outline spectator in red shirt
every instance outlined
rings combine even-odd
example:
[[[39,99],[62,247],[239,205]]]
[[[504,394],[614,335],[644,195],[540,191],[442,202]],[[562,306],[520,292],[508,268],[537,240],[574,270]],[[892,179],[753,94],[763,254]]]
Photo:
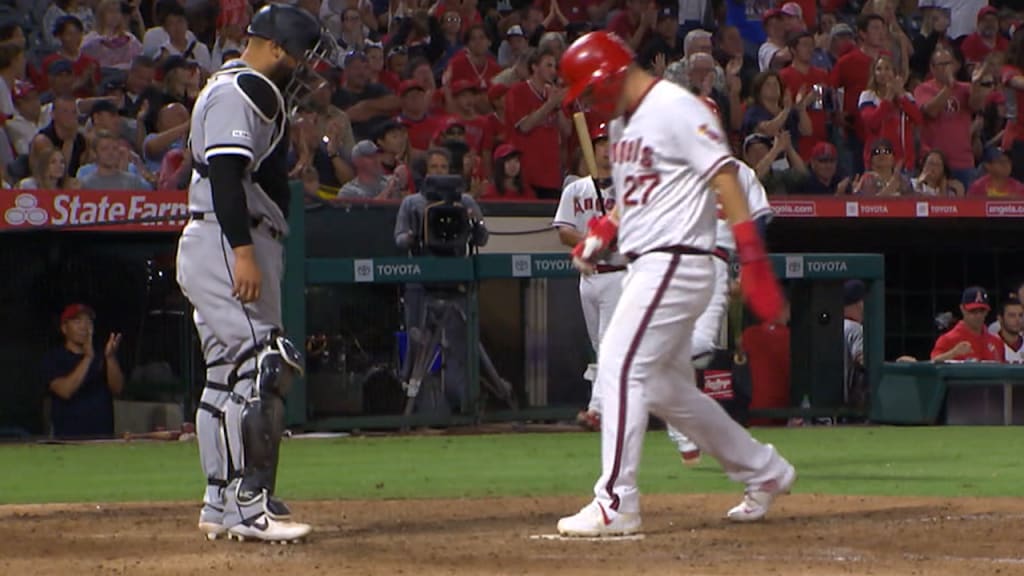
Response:
[[[486,90],[491,79],[503,70],[489,51],[490,42],[483,24],[470,27],[466,35],[466,47],[451,58],[446,75],[446,85],[453,85],[457,82],[464,81],[474,84],[481,89]]]
[[[42,60],[42,70],[47,71],[50,64],[58,60],[66,60],[72,63],[72,70],[74,78],[72,89],[75,96],[81,98],[94,96],[100,80],[100,65],[95,59],[82,53],[81,48],[83,37],[83,27],[81,21],[73,16],[63,16],[56,21],[53,32],[60,44],[58,51],[48,56]],[[37,76],[32,82],[43,91],[49,89],[48,79],[44,76]]]
[[[867,87],[872,64],[881,51],[887,39],[887,31],[884,18],[874,13],[858,17],[857,26],[860,46],[849,51],[840,57],[832,71],[831,85],[844,90],[842,102],[842,113],[846,122],[846,148],[851,153],[852,164],[846,173],[861,173],[864,169],[864,148],[865,136],[860,120],[858,103],[861,94]]]
[[[983,153],[983,166],[985,174],[976,180],[968,190],[968,197],[975,197],[1000,199],[1013,198],[1024,198],[1024,184],[1011,176],[1012,165],[1010,159],[1002,149],[990,147]]]
[[[441,127],[444,117],[432,114],[428,110],[428,104],[424,87],[414,80],[406,80],[400,87],[401,109],[398,119],[407,129],[409,144],[413,151],[424,152],[430,148],[433,137]]]
[[[859,109],[865,135],[870,142],[882,137],[892,142],[897,169],[901,168],[909,173],[916,169],[916,156],[914,148],[914,125],[920,125],[923,121],[923,115],[913,97],[905,88],[907,78],[897,75],[894,63],[888,54],[883,53],[877,57],[871,66],[868,85],[859,98]],[[871,156],[866,149],[863,158],[866,164]]]
[[[634,51],[638,51],[649,35],[654,33],[657,17],[657,6],[648,0],[626,0],[624,9],[619,11],[608,23],[607,29],[611,32],[616,34],[626,41]]]
[[[827,71],[812,66],[811,61],[814,51],[814,36],[809,32],[805,31],[791,35],[788,45],[793,56],[792,63],[780,71],[779,75],[787,92],[795,103],[800,94],[811,94],[807,109],[807,114],[811,122],[811,132],[798,139],[798,150],[802,158],[808,160],[817,143],[828,141],[827,115],[821,96],[830,89],[830,80]]]
[[[482,91],[480,86],[468,80],[461,80],[452,85],[452,115],[460,120],[466,131],[466,142],[475,153],[480,156],[485,167],[489,167],[492,144],[492,138],[487,129],[490,123],[489,118],[477,113],[477,101]],[[490,173],[488,168],[484,174]]]
[[[1001,72],[1000,76],[1002,85],[1013,90],[1007,90],[1007,98],[1013,98],[1017,112],[1024,109],[1024,33],[1023,29],[1016,32],[1007,55],[1007,61]],[[1010,153],[1012,161],[1012,176],[1018,180],[1024,180],[1024,114],[1018,112],[1015,119],[1007,121],[1003,137],[1002,148]]]
[[[949,331],[938,338],[929,357],[933,362],[958,361],[975,361],[1004,362],[1004,349],[1000,339],[987,331],[985,321],[990,309],[988,293],[981,286],[971,286],[963,292],[960,308],[963,319]]]
[[[960,47],[962,53],[969,67],[979,64],[992,52],[1005,52],[1009,46],[1009,41],[999,34],[999,21],[997,9],[991,6],[984,6],[977,13],[977,27],[975,32],[965,37]]]
[[[496,149],[494,155],[493,179],[482,196],[482,198],[490,200],[499,199],[512,200],[535,199],[536,197],[532,191],[522,180],[520,157],[520,153],[513,145],[503,144]]]
[[[983,109],[986,97],[991,93],[991,87],[982,87],[980,80],[983,69],[979,68],[971,83],[959,82],[955,79],[957,62],[950,50],[940,45],[933,53],[930,66],[931,79],[921,83],[914,89],[914,98],[921,107],[923,114],[923,121],[920,137],[922,158],[933,149],[941,151],[951,173],[966,189],[974,178],[974,155],[971,138],[972,113],[979,112]]]
[[[530,78],[511,87],[506,98],[506,121],[512,136],[511,143],[521,151],[521,159],[523,179],[535,192],[539,199],[556,199],[560,197],[563,174],[563,163],[560,157],[552,157],[552,151],[561,150],[560,143],[563,131],[568,132],[568,121],[559,109],[566,89],[555,86],[556,66],[554,55],[546,51],[538,51],[531,56],[529,64],[531,74]]]
[[[471,27],[482,24],[482,18],[477,8],[478,0],[441,0],[436,6],[433,16],[440,20],[447,14],[459,16],[461,24],[460,35],[465,36],[469,32]]]

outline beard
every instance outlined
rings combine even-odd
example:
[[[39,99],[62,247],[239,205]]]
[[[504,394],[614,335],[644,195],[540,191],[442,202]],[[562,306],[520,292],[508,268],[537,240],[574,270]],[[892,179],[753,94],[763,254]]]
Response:
[[[279,89],[284,90],[292,79],[295,73],[296,68],[290,66],[283,61],[278,61],[266,76],[279,87]]]

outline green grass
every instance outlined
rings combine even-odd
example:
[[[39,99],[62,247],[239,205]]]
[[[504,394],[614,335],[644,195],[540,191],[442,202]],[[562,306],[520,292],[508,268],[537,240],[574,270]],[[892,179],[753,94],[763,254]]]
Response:
[[[520,434],[489,436],[410,437],[288,441],[284,443],[278,491],[292,499],[334,499],[586,495],[599,473],[599,437],[595,434]],[[1024,481],[1024,468],[1020,467],[1024,444],[1019,428],[819,428],[754,430],[755,437],[775,444],[798,468],[801,477],[795,492],[841,494],[947,496],[1018,496]],[[135,443],[82,445],[0,445],[0,503],[193,500],[199,497],[204,483],[194,443]],[[640,475],[641,490],[650,493],[700,493],[738,490],[709,458],[696,469],[684,469],[663,432],[651,432],[647,437]]]

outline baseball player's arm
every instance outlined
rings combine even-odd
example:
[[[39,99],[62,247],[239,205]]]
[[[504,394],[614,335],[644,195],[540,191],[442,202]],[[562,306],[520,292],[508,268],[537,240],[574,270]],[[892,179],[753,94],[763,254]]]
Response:
[[[563,245],[568,247],[573,248],[584,239],[584,234],[567,224],[555,224],[560,241]]]
[[[574,200],[575,196],[574,191],[577,180],[564,187],[559,202],[552,224],[556,229],[561,243],[570,248],[574,248],[584,237],[584,233],[578,229],[574,221]]]

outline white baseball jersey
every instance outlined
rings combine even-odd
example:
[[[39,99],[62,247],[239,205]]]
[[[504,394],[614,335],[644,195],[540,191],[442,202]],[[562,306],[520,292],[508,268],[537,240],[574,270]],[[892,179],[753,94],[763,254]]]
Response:
[[[747,199],[751,220],[771,214],[772,210],[767,198],[766,191],[758,179],[755,171],[743,162],[735,162],[738,169],[737,175],[741,188]],[[736,248],[732,231],[720,203],[717,203],[717,235],[716,246],[734,252]]]
[[[1000,337],[1004,344],[1005,362],[1009,364],[1024,364],[1024,341],[1018,341],[1017,345],[1015,349],[1008,343]]]
[[[717,117],[698,97],[670,82],[657,81],[641,100],[633,112],[612,121],[609,127],[614,184],[618,194],[620,214],[619,247],[623,253],[640,255],[661,248],[681,246],[710,251],[715,248],[716,202],[707,179],[726,163],[734,161]]]
[[[553,222],[553,226],[557,227],[568,226],[585,235],[588,231],[588,223],[593,218],[602,216],[613,209],[615,205],[615,189],[613,185],[602,189],[601,193],[604,200],[605,208],[603,213],[600,207],[593,178],[586,177],[576,179],[564,186]],[[607,260],[600,263],[619,266],[626,263],[624,258],[619,253],[615,253]]]

